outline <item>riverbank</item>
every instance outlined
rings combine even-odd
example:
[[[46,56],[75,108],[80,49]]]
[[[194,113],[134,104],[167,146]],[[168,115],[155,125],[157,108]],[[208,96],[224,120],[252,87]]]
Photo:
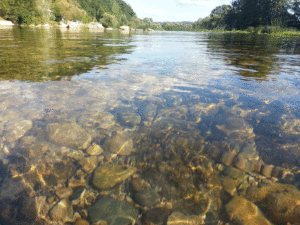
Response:
[[[59,28],[63,30],[79,31],[89,29],[87,30],[98,32],[110,31],[114,31],[118,30],[122,33],[124,34],[131,32],[151,32],[155,30],[149,28],[145,30],[141,29],[130,28],[129,26],[121,26],[118,28],[110,28],[112,27],[105,28],[102,24],[98,22],[84,23],[80,21],[66,21],[58,23],[52,21],[52,22],[44,24],[40,24],[34,25],[36,24],[24,25],[26,24],[19,25],[15,24],[10,21],[2,20],[4,19],[0,18],[0,29],[11,29],[16,26],[23,27],[37,28],[48,29],[52,27],[55,28]]]
[[[253,28],[255,27],[250,27],[245,30],[234,30],[236,29],[231,30],[219,29],[211,29],[194,30],[194,31],[198,32],[202,32],[221,33],[226,33],[249,34],[261,34],[275,36],[283,37],[292,36],[300,36],[300,31],[299,31],[296,29],[286,28],[274,27],[270,27],[266,26],[268,27],[261,27]]]

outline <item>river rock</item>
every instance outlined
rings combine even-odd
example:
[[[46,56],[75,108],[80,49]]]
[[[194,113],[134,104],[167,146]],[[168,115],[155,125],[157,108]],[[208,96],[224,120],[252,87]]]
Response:
[[[80,160],[79,163],[82,167],[82,168],[85,172],[89,174],[90,173],[92,173],[97,166],[98,164],[98,157],[96,156],[89,156],[91,157],[86,157]]]
[[[157,113],[157,105],[153,103],[149,102],[144,102],[139,106],[138,111],[139,115],[141,115],[142,119],[144,125],[148,126],[151,125],[151,124]]]
[[[234,132],[237,132],[248,133],[249,135],[253,133],[253,128],[241,118],[240,118],[236,116],[229,116],[221,115],[215,120],[220,123],[216,125],[216,127],[217,129],[223,132],[228,136],[230,134]]]
[[[232,196],[237,195],[237,190],[236,188],[238,185],[239,184],[237,180],[231,179],[230,177],[226,176],[221,178],[223,188],[226,192]]]
[[[133,114],[128,114],[130,113],[126,114],[125,113],[121,115],[118,120],[120,123],[120,124],[131,127],[135,126],[140,124],[141,120],[141,117],[137,115]]]
[[[47,125],[47,134],[48,132],[49,139],[58,144],[80,149],[85,149],[90,145],[91,141],[91,137],[85,130],[74,123],[51,123]]]
[[[200,122],[202,117],[209,116],[211,117],[216,115],[218,112],[220,107],[217,104],[213,103],[204,103],[201,102],[197,103],[190,108],[190,112],[195,118],[196,122]]]
[[[69,201],[65,200],[62,200],[56,204],[50,211],[49,214],[52,220],[57,221],[67,222],[75,220],[73,218],[73,208]]]
[[[73,193],[73,189],[69,187],[64,187],[60,188],[57,188],[56,191],[56,195],[61,199],[66,199],[70,197]]]
[[[177,121],[180,120],[187,120],[188,114],[188,107],[184,105],[179,106],[174,108],[163,108],[159,110],[157,116],[157,120],[168,119]]]
[[[169,217],[167,223],[167,225],[201,225],[206,223],[204,221],[205,217],[204,215],[197,216],[195,215],[187,216],[185,215],[180,212],[173,212]]]
[[[7,109],[7,110],[0,112],[0,121],[2,122],[6,122],[16,120],[20,120],[21,117],[22,119],[22,116],[20,112],[18,110],[14,109]],[[2,108],[3,111],[6,108]]]
[[[272,177],[272,173],[274,166],[272,165],[264,165],[263,169],[262,170],[262,174],[267,178],[271,178]]]
[[[251,225],[255,224],[266,225],[271,225],[271,224],[264,216],[260,210],[256,205],[244,198],[237,196],[236,195],[226,206],[226,211],[229,217],[232,222],[238,225]]]
[[[119,106],[121,107],[117,107],[112,110],[115,115],[117,115],[117,119],[120,124],[124,126],[127,126],[132,127],[139,124],[141,122],[141,118],[140,115],[138,115],[136,107],[128,106]]]
[[[226,175],[233,179],[238,181],[240,183],[244,181],[245,179],[246,181],[247,176],[244,172],[238,169],[232,167],[228,167],[222,172]]]
[[[30,197],[24,200],[23,199],[23,203],[22,207],[20,211],[20,215],[21,217],[26,219],[27,220],[34,220],[38,217],[42,218],[44,215],[45,217],[49,210],[49,206],[46,201],[46,196],[40,196],[36,197]]]
[[[133,146],[133,141],[124,134],[120,133],[109,139],[104,143],[103,148],[106,149],[112,153],[117,153],[115,154],[127,156],[132,154],[135,150]]]
[[[116,165],[105,163],[97,168],[94,173],[93,181],[92,181],[94,186],[102,190],[103,189],[109,189],[113,187],[119,183],[127,179],[133,175],[137,170],[135,167],[128,166],[122,165]]]
[[[157,208],[153,208],[144,212],[141,219],[142,224],[147,225],[163,225],[167,223],[168,217],[172,211],[170,208],[166,207],[155,207]]]
[[[18,199],[21,193],[28,191],[28,188],[26,187],[25,186],[21,179],[16,178],[12,178],[6,177],[3,182],[0,192],[0,201],[6,199],[10,199],[8,200],[14,201]]]
[[[75,224],[76,225],[90,225],[88,221],[81,219],[80,219],[76,221]]]
[[[103,196],[93,205],[91,207],[88,211],[89,215],[90,218],[92,223],[96,223],[101,221],[105,221],[109,225],[123,225],[134,224],[137,218],[138,214],[138,210],[133,207],[134,206],[130,204],[125,201],[122,202],[108,196]]]
[[[78,125],[79,124],[83,127],[89,129],[98,129],[96,128],[104,129],[108,129],[113,126],[115,125],[115,116],[110,113],[104,112],[98,112],[100,111],[92,112],[88,111],[83,113],[77,118]]]
[[[134,197],[137,203],[143,206],[150,207],[151,207],[159,203],[160,199],[161,198],[156,189],[150,188],[148,189],[146,189],[137,193],[136,193]]]
[[[100,147],[102,146],[100,146],[95,143],[94,143],[87,149],[87,153],[92,156],[97,156],[102,154],[103,153],[103,149]]]
[[[5,124],[5,130],[6,130],[4,134],[5,141],[9,142],[13,142],[24,136],[32,127],[32,121],[28,120],[23,120],[19,121],[13,120],[14,121],[10,121]]]
[[[292,223],[296,223],[300,221],[300,192],[295,186],[287,184],[275,183],[265,184],[260,187],[261,188],[256,188],[252,187],[248,189],[245,197],[247,198],[259,206],[271,220],[275,223],[283,224]]]

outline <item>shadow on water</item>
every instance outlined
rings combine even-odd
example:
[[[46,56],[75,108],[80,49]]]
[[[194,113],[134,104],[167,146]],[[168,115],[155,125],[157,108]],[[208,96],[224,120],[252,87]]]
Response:
[[[114,58],[114,54],[123,54],[130,53],[130,49],[134,46],[129,46],[130,38],[126,38],[118,32],[100,33],[94,33],[87,31],[78,32],[66,31],[62,31],[58,29],[34,29],[24,28],[22,29],[5,30],[1,32],[0,63],[2,68],[0,72],[0,80],[13,80],[36,81],[59,80],[63,77],[69,77],[77,74],[81,74],[91,70],[96,66],[104,66],[116,62]]]

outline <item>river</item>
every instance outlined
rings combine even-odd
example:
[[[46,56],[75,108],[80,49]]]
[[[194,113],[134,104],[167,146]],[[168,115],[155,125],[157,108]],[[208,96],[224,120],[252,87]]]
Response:
[[[163,224],[295,224],[300,221],[300,103],[299,99],[300,83],[300,49],[298,37],[285,38],[250,34],[178,32],[161,32],[121,34],[117,31],[97,32],[51,29],[21,29],[0,30],[0,204],[1,209],[0,218],[6,224],[106,224]]]

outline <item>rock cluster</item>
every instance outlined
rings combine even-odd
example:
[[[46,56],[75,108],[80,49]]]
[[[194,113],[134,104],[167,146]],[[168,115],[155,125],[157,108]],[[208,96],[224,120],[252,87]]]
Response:
[[[251,124],[238,113],[241,109],[228,107],[221,103],[217,104],[200,103],[191,105],[184,105],[180,99],[174,99],[171,106],[165,105],[164,101],[148,100],[139,100],[134,104],[114,103],[106,112],[88,110],[72,114],[55,111],[28,116],[23,116],[15,110],[0,114],[1,136],[0,150],[3,157],[0,167],[0,219],[6,223],[19,224],[74,224],[78,225],[97,224],[223,224],[298,224],[300,213],[300,192],[293,184],[299,180],[297,174],[282,167],[265,163],[257,148],[255,133]],[[285,128],[297,134],[297,128],[292,129],[290,124],[284,124]]]

